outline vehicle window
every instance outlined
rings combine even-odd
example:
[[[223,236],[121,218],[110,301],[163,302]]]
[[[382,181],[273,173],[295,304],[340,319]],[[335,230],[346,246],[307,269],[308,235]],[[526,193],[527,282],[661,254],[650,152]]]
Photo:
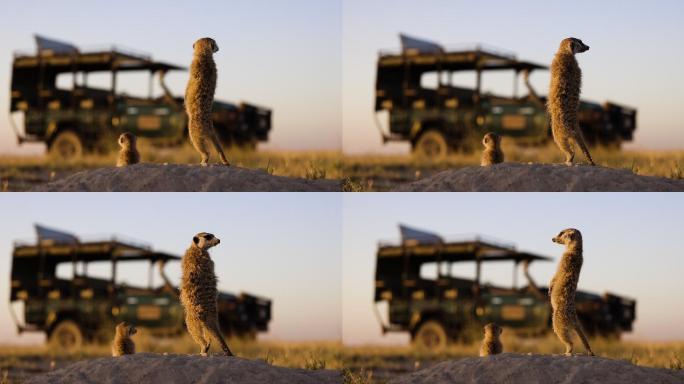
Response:
[[[506,288],[511,288],[513,285],[513,277],[514,263],[510,262],[490,262],[486,263],[482,263],[480,283],[494,286]],[[520,276],[518,276],[518,286],[520,287],[521,283]],[[516,273],[518,273],[516,268]]]
[[[505,97],[513,97],[514,93],[514,85],[515,75],[514,71],[483,71],[482,76],[481,92],[484,94],[490,94]],[[520,77],[518,80],[518,96],[523,92],[523,87]]]
[[[435,280],[439,277],[438,273],[441,267],[441,276],[448,276],[449,272],[449,263],[445,262],[439,263],[434,263],[426,263],[422,265],[420,271],[419,275],[421,279]]]
[[[146,71],[137,71],[133,72],[119,72],[117,76],[117,81],[116,94],[125,94],[128,96],[142,98],[148,98],[149,96],[150,73]],[[161,90],[156,76],[153,80],[153,97],[157,97],[161,95]]]
[[[422,279],[433,280],[437,279],[438,273],[438,264],[436,263],[426,263],[421,265],[419,276]]]
[[[73,81],[74,77],[73,73],[64,73],[57,75],[56,82],[56,86],[58,89],[65,90],[73,90]],[[77,82],[79,79],[77,75],[77,77]]]
[[[452,277],[464,279],[474,280],[476,276],[476,264],[473,262],[461,262],[457,263],[451,263],[451,272],[450,276]]]
[[[116,285],[124,284],[130,287],[148,288],[150,262],[145,260],[143,261],[129,261],[117,263],[117,274]],[[153,269],[152,274],[152,288],[162,286],[162,280],[156,268],[152,266]]]
[[[462,88],[465,88],[473,90],[476,88],[477,81],[476,80],[476,71],[460,71],[458,72],[453,72],[451,80],[451,86]]]
[[[421,75],[421,85],[420,83],[421,88],[437,90],[439,83],[438,81],[439,77],[437,72],[429,72]],[[442,84],[448,84],[448,72],[442,72],[441,74]]]

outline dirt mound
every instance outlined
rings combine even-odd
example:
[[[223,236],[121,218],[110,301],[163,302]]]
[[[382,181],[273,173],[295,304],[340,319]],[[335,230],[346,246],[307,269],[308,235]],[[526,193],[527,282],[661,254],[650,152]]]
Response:
[[[197,165],[186,165],[174,164],[168,165],[147,163],[118,168],[104,168],[80,172],[50,183],[36,187],[32,191],[67,192],[209,192],[234,191],[299,191],[328,192],[341,191],[341,182],[333,180],[313,180],[274,176],[260,170],[215,165],[204,167]]]
[[[342,377],[338,371],[326,370],[308,370],[279,367],[270,365],[260,360],[250,360],[220,356],[203,357],[196,355],[164,355],[148,353],[141,353],[116,358],[110,357],[82,361],[49,373],[31,378],[26,383],[40,384],[55,383],[89,384],[102,383],[122,384],[129,383],[188,383],[201,384],[240,383],[249,384],[253,383],[314,384],[342,383]]]
[[[505,163],[487,167],[468,167],[456,170],[447,170],[421,180],[399,186],[395,191],[454,191],[473,192],[484,191],[557,192],[632,191],[636,192],[647,191],[684,191],[684,180],[677,180],[664,178],[636,175],[629,170],[580,165],[568,167],[562,164],[536,164]]]
[[[448,383],[505,383],[514,384],[519,383],[532,384],[536,383],[545,384],[561,383],[565,384],[586,383],[616,384],[633,383],[646,383],[657,384],[684,383],[684,371],[677,371],[636,366],[626,361],[598,357],[580,356],[569,357],[557,355],[523,355],[506,353],[489,357],[475,358],[467,358],[451,361],[446,361],[408,375],[402,376],[389,382],[393,384]]]

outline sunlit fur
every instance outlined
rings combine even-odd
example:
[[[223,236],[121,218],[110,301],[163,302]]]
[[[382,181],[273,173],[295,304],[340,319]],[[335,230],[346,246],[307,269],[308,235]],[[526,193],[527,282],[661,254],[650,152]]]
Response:
[[[482,142],[485,148],[482,155],[481,162],[481,166],[487,166],[504,162],[504,156],[503,152],[501,148],[501,137],[493,132],[489,132],[484,135]]]
[[[556,271],[549,285],[549,293],[552,309],[552,323],[554,332],[566,347],[565,354],[572,355],[573,351],[572,334],[573,330],[578,334],[588,354],[593,355],[590,345],[577,316],[575,302],[575,296],[580,273],[583,262],[582,237],[580,231],[570,228],[560,232],[552,241],[567,246]]]
[[[501,327],[494,323],[489,323],[484,326],[484,337],[479,353],[480,356],[488,356],[503,353],[503,346],[500,340],[500,336],[503,331]]]
[[[122,322],[116,326],[116,331],[114,340],[112,344],[112,356],[121,356],[131,354],[135,354],[135,344],[131,338],[131,337],[138,332],[134,326],[130,325],[126,322]]]
[[[184,103],[188,118],[188,131],[191,142],[201,156],[201,165],[206,166],[209,160],[209,152],[208,145],[213,145],[221,160],[224,165],[229,165],[213,126],[212,113],[213,102],[217,79],[217,69],[212,55],[219,50],[213,38],[202,38],[193,43],[194,54],[190,69],[190,75],[186,89]]]
[[[574,158],[574,148],[573,141],[577,144],[589,162],[594,165],[579,124],[578,115],[580,103],[581,80],[582,74],[574,54],[587,51],[589,47],[583,44],[580,39],[566,38],[561,43],[551,65],[551,79],[547,106],[551,119],[551,124],[554,141],[566,157],[565,161],[566,165],[572,165]]]
[[[212,339],[218,342],[227,356],[233,355],[220,332],[218,321],[217,302],[217,278],[214,271],[214,264],[208,252],[210,248],[220,243],[219,239],[210,233],[202,232],[194,236],[192,243],[185,253],[182,259],[182,274],[180,288],[180,299],[185,311],[185,320],[188,331],[192,337],[201,347],[200,353],[206,356],[209,350]]]
[[[140,162],[140,155],[137,149],[136,142],[137,144],[137,139],[135,135],[129,132],[125,132],[120,135],[118,141],[120,149],[117,161],[117,167],[121,167],[129,165],[136,164]]]

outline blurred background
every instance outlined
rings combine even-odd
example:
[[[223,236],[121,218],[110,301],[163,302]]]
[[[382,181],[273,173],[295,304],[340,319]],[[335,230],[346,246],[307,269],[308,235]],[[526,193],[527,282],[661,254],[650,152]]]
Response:
[[[549,66],[561,39],[571,36],[581,38],[591,49],[577,58],[583,71],[582,98],[599,104],[607,100],[637,109],[637,127],[633,142],[625,142],[625,148],[637,150],[668,150],[684,148],[684,133],[679,108],[684,102],[681,90],[684,85],[684,78],[679,65],[684,59],[684,51],[681,47],[684,31],[680,23],[684,4],[674,0],[662,0],[645,3],[638,1],[578,1],[571,4],[538,0],[473,2],[436,0],[418,2],[408,1],[376,1],[346,0],[343,5],[342,55],[343,59],[343,146],[345,154],[364,154],[368,153],[407,154],[411,146],[405,141],[383,145],[374,120],[374,88],[379,50],[399,50],[399,34],[404,33],[437,43],[446,48],[483,44],[516,54],[516,58]],[[490,72],[483,75],[481,91],[510,96],[513,88],[511,73],[494,74]],[[548,94],[549,71],[534,71],[529,80],[540,96]],[[475,76],[472,70],[467,76],[455,77],[457,85],[474,87]],[[386,130],[388,118],[384,115],[379,118]],[[524,89],[520,78],[519,87]]]
[[[271,300],[272,316],[267,332],[258,334],[259,341],[338,341],[341,336],[341,210],[341,196],[330,194],[201,194],[166,194],[29,194],[3,195],[0,199],[0,230],[3,234],[0,244],[0,296],[6,301],[0,314],[0,344],[42,344],[45,338],[41,333],[18,334],[9,312],[10,269],[15,241],[36,245],[34,222],[73,233],[83,242],[112,237],[149,245],[155,251],[181,256],[190,245],[194,235],[202,231],[211,232],[221,239],[221,243],[210,252],[215,264],[219,290],[235,294],[243,292]],[[148,262],[118,262],[117,284],[138,287],[148,287]],[[111,275],[111,262],[95,262],[88,269],[88,275],[107,280]],[[174,286],[180,280],[180,262],[170,260],[165,267],[166,274]],[[70,262],[64,268],[58,267],[57,273],[71,273]],[[163,283],[154,267],[155,288]],[[22,321],[22,306],[17,303],[15,311]]]
[[[18,51],[35,55],[34,33],[72,44],[84,51],[115,46],[150,55],[155,60],[188,67],[192,58],[192,44],[198,38],[208,36],[216,40],[220,50],[215,56],[218,72],[216,99],[237,104],[242,100],[273,111],[271,138],[260,147],[273,150],[340,150],[341,144],[341,1],[294,0],[285,2],[257,1],[148,2],[120,1],[109,3],[78,1],[55,3],[10,0],[3,2],[0,20],[0,73],[0,107],[0,155],[43,154],[44,144],[29,144],[19,147],[9,122],[9,91],[13,54]],[[148,74],[138,72],[118,76],[117,91],[133,96],[148,97]],[[165,81],[174,96],[183,96],[188,75],[185,71],[170,71]],[[89,79],[89,86],[107,89],[111,80],[108,73],[94,73]],[[162,95],[160,87],[155,84],[154,98]],[[57,85],[71,85],[68,81]]]
[[[381,327],[373,311],[377,252],[379,242],[389,240],[399,243],[398,223],[430,231],[446,238],[474,239],[478,235],[514,244],[517,251],[552,257],[552,262],[537,261],[531,264],[530,271],[538,286],[547,287],[565,247],[551,241],[561,230],[571,227],[581,230],[584,242],[584,263],[579,282],[579,289],[601,295],[607,291],[636,301],[636,315],[633,331],[623,333],[623,340],[638,342],[683,341],[684,335],[681,324],[684,320],[684,307],[679,296],[684,289],[684,282],[679,275],[684,265],[682,249],[679,243],[681,218],[684,213],[679,194],[595,194],[570,193],[544,194],[457,193],[409,194],[386,193],[382,194],[345,194],[343,219],[342,328],[344,345],[352,346],[389,345],[407,346],[411,337],[408,332],[382,334]],[[513,262],[483,263],[481,282],[511,288]],[[473,279],[475,269],[473,261],[454,266],[453,276]],[[597,347],[605,353],[621,356],[637,346],[604,346]],[[532,344],[510,339],[506,350],[531,351]],[[386,302],[378,305],[379,313],[386,322],[388,308]],[[520,270],[518,276],[519,287],[527,284]],[[549,346],[560,348],[560,344],[551,336]],[[654,355],[664,357],[671,353],[651,351]],[[468,350],[460,347],[454,351],[461,354]],[[507,337],[513,338],[511,331],[506,331]]]

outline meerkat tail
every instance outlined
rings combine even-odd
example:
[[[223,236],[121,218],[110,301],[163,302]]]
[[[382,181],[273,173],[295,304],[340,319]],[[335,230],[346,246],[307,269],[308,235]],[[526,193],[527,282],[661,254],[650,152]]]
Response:
[[[592,166],[596,166],[591,156],[583,136],[582,132],[578,126],[576,133],[578,136],[576,140],[575,140],[580,148],[585,157],[590,163]]]
[[[226,356],[234,356],[232,352],[223,338],[218,328],[218,324],[211,324],[211,321],[204,324],[205,333],[206,331],[211,337],[221,344],[221,346]]]
[[[575,330],[579,337],[585,349],[589,355],[594,356],[594,354],[591,348],[585,333],[577,315],[575,315]]]
[[[230,164],[223,151],[220,140],[219,141],[218,136],[212,124],[212,141],[216,151],[218,154],[221,160],[222,164],[229,166]]]

